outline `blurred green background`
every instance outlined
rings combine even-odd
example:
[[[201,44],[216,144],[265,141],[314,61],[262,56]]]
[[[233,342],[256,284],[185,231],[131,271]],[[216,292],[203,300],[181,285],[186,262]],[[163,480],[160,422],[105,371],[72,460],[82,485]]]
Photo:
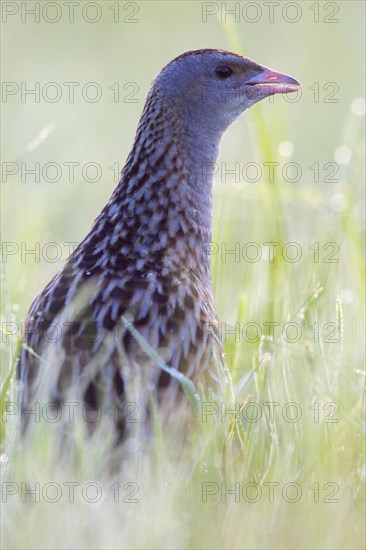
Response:
[[[200,48],[233,48],[221,23],[225,13],[221,3],[212,3],[205,8],[201,2],[137,2],[138,11],[120,1],[120,23],[114,23],[113,2],[100,2],[101,19],[93,24],[82,20],[82,4],[75,8],[75,23],[68,23],[68,10],[60,2],[61,20],[53,24],[45,21],[41,14],[39,23],[34,23],[33,15],[26,15],[26,23],[21,22],[21,7],[3,23],[2,52],[3,59],[2,80],[33,88],[38,81],[41,91],[48,82],[56,82],[62,89],[61,100],[51,104],[41,97],[38,104],[30,94],[22,103],[20,92],[7,97],[2,105],[3,161],[21,163],[30,170],[39,161],[41,169],[49,162],[59,163],[62,170],[60,180],[54,183],[45,181],[35,182],[31,174],[23,184],[18,174],[2,182],[3,241],[26,242],[31,249],[35,242],[77,242],[86,233],[92,221],[115,187],[115,173],[108,168],[117,162],[122,166],[132,145],[135,131],[149,85],[162,66],[184,51]],[[351,142],[361,123],[360,117],[352,115],[351,104],[354,99],[363,95],[364,69],[363,56],[364,2],[331,2],[340,10],[333,16],[333,8],[324,9],[324,2],[317,2],[320,22],[314,24],[315,10],[311,2],[299,2],[301,17],[295,24],[285,21],[282,11],[285,1],[274,12],[274,23],[269,23],[269,8],[259,2],[262,15],[256,24],[245,21],[259,16],[258,8],[243,10],[247,2],[240,3],[241,12],[238,24],[231,16],[233,27],[240,45],[248,56],[263,64],[296,77],[304,85],[301,100],[292,104],[277,96],[273,104],[266,100],[252,110],[262,109],[275,152],[281,141],[291,141],[295,147],[291,160],[299,163],[304,173],[300,182],[291,186],[294,190],[304,186],[328,199],[338,189],[337,185],[314,184],[310,165],[334,161],[335,148],[343,144],[354,147],[352,162],[356,161],[363,144]],[[23,315],[32,296],[62,264],[45,262],[36,265],[31,255],[23,265],[17,256],[9,256],[6,266],[10,293]],[[261,162],[256,151],[255,136],[249,129],[251,113],[241,118],[229,131],[222,142],[221,159],[231,168],[234,163]],[[250,215],[249,201],[256,201],[257,185],[221,183],[219,177],[214,193],[234,194],[241,220]],[[91,82],[97,82],[102,91],[102,98],[93,104],[82,99],[81,88]],[[96,182],[84,181],[81,168],[90,161],[101,165],[102,177]],[[328,82],[335,82],[340,89],[334,96],[338,103],[324,103],[324,99],[333,89],[322,89]],[[308,235],[309,229],[306,217],[296,215],[294,221],[303,235]],[[53,131],[32,151],[26,149],[45,128]],[[63,82],[79,82],[81,86],[75,88],[75,103],[68,102],[68,90]],[[75,181],[70,183],[65,162],[79,162],[81,166],[75,168]],[[122,102],[135,88],[122,89],[129,81],[136,85],[135,103]],[[108,88],[116,82],[120,83],[120,101],[115,104],[113,92]],[[320,101],[314,103],[313,83],[319,83]],[[207,22],[203,23],[203,12],[218,8],[217,15],[207,15]],[[297,13],[289,7],[285,13],[287,18],[294,19]],[[58,13],[50,7],[45,16],[52,20]],[[325,17],[339,19],[339,23],[323,23]],[[352,197],[360,198],[354,188],[358,182],[352,181]],[[247,240],[247,226],[241,225],[240,232]],[[85,13],[92,19],[97,12],[92,8]],[[123,22],[123,18],[136,19],[136,23]],[[300,236],[293,232],[290,241]],[[227,8],[232,8],[236,3],[228,3]],[[50,168],[50,178],[56,173]],[[351,183],[347,180],[346,193]]]
[[[51,23],[22,13],[22,3],[34,8],[34,2],[8,2],[7,10],[20,9],[13,15],[2,15],[2,85],[33,88],[38,81],[41,94],[39,103],[30,95],[23,102],[20,92],[2,97],[2,181],[3,299],[2,321],[22,322],[34,295],[66,260],[67,243],[77,243],[85,234],[117,184],[115,165],[121,168],[131,148],[138,121],[151,81],[165,64],[184,51],[201,48],[221,48],[243,53],[262,64],[295,77],[304,86],[299,100],[279,96],[256,105],[231,127],[223,139],[213,192],[214,208],[213,241],[219,248],[212,258],[214,295],[224,332],[236,324],[259,323],[263,339],[225,337],[225,349],[240,403],[297,402],[304,414],[299,424],[272,422],[266,417],[242,426],[243,448],[231,450],[232,425],[205,425],[207,441],[196,448],[194,436],[176,455],[169,439],[159,438],[158,469],[145,467],[135,472],[133,460],[121,473],[132,471],[141,488],[141,503],[136,511],[106,503],[95,509],[84,503],[75,509],[62,503],[57,510],[45,502],[25,518],[21,502],[13,500],[8,512],[8,521],[21,516],[22,531],[6,528],[6,547],[265,548],[364,548],[364,444],[364,297],[364,209],[365,91],[364,86],[365,2],[348,0],[339,2],[278,2],[271,23],[268,2],[96,2],[101,18],[94,24],[82,19],[83,1],[75,9],[75,23],[68,22],[68,9],[59,1],[60,22]],[[232,499],[225,505],[218,495],[205,507],[200,493],[203,480],[220,484],[224,478],[228,484],[238,481],[287,483],[295,480],[303,487],[335,482],[339,488],[337,504],[302,499],[296,506],[284,501],[236,504]],[[21,455],[11,461],[6,479],[56,479],[62,470],[69,479],[99,479],[104,471],[103,445],[80,453],[78,471],[50,461],[49,440],[40,432],[25,466]],[[61,167],[59,182],[36,181],[31,174],[22,179],[22,170],[34,168],[56,162]],[[3,334],[3,378],[14,361],[14,341]],[[247,242],[257,242],[264,254],[258,262],[245,261],[241,252]],[[288,242],[297,242],[302,254],[298,262],[286,261],[280,251]],[[55,103],[45,101],[41,93],[50,81],[58,84],[63,96]],[[242,177],[242,168],[253,161],[261,168],[262,176],[255,184]],[[93,81],[103,93],[98,102],[86,102],[80,90]],[[87,163],[97,163],[102,171],[99,181],[86,181],[81,170]],[[291,321],[302,329],[299,341],[283,338],[282,328]],[[326,423],[324,406],[336,403],[338,423]],[[266,258],[264,242],[280,242],[273,263]],[[290,161],[298,164],[302,176],[291,182],[294,172],[281,172]],[[269,180],[265,162],[279,162],[273,182]],[[56,253],[47,243],[57,243],[64,257],[55,262],[46,260]],[[318,424],[309,410],[317,402],[323,414]],[[69,101],[66,82],[76,82],[74,103]],[[65,163],[78,163],[72,183]],[[280,329],[270,339],[268,323],[279,323]],[[51,5],[45,16],[52,20],[58,13]],[[224,173],[239,164],[239,177]],[[241,256],[224,254],[238,246]],[[39,254],[23,255],[39,244]],[[225,18],[225,7],[239,12]],[[96,7],[88,7],[87,16],[93,19]],[[121,92],[117,103],[111,86]],[[219,466],[224,455],[225,477]],[[5,176],[13,167],[18,173]],[[119,23],[113,20],[119,8]]]

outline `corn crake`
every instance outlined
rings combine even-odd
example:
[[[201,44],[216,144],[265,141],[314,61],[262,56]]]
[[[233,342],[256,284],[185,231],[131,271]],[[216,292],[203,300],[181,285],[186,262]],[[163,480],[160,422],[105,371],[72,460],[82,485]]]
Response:
[[[244,57],[223,50],[208,49],[186,52],[169,63],[155,79],[148,95],[138,127],[134,143],[121,174],[119,184],[87,235],[57,274],[35,298],[28,314],[18,372],[22,384],[21,401],[23,406],[30,407],[42,388],[57,407],[70,395],[92,408],[108,408],[134,401],[141,413],[147,410],[151,396],[156,396],[161,408],[168,410],[182,397],[180,382],[171,372],[177,372],[217,394],[223,386],[229,384],[211,286],[210,257],[212,214],[211,198],[212,176],[208,167],[217,161],[220,139],[231,123],[248,108],[260,100],[273,94],[297,91],[300,85],[292,78],[264,67]],[[127,328],[131,322],[140,335],[172,371],[168,372],[155,363]],[[115,425],[120,438],[126,429],[125,418],[119,418]]]

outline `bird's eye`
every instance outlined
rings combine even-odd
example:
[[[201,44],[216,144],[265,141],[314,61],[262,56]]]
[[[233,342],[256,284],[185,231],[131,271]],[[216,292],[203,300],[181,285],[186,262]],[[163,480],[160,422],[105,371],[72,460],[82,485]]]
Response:
[[[233,73],[233,71],[230,67],[222,65],[218,66],[217,66],[215,70],[215,74],[218,78],[222,79],[226,79],[230,77]]]

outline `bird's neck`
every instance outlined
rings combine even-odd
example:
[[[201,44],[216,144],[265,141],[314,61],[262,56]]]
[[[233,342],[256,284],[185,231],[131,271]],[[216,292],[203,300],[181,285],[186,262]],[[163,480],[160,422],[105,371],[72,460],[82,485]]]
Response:
[[[214,136],[200,134],[200,129],[193,120],[192,124],[184,123],[172,109],[165,108],[164,103],[149,96],[137,130],[135,142],[122,173],[120,182],[107,206],[108,216],[119,226],[125,242],[130,243],[136,253],[147,259],[151,259],[155,266],[170,270],[188,269],[197,271],[206,277],[210,277],[210,258],[209,253],[211,240],[212,212],[211,192],[213,167],[218,153],[219,139]]]

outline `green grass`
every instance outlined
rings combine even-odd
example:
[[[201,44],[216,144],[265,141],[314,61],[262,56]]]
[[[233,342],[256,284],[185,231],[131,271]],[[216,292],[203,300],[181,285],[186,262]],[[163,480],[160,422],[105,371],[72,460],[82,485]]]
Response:
[[[254,548],[356,549],[365,546],[365,471],[364,264],[363,237],[359,209],[363,199],[363,135],[356,116],[348,109],[340,142],[353,150],[352,162],[342,166],[337,183],[312,183],[306,175],[296,184],[285,182],[280,175],[271,183],[264,176],[256,183],[214,180],[214,242],[219,247],[212,258],[214,293],[225,339],[225,351],[235,390],[236,414],[231,414],[232,403],[213,404],[203,401],[202,408],[184,435],[181,420],[172,418],[166,426],[156,413],[153,438],[147,442],[138,438],[110,458],[110,425],[106,419],[91,439],[84,436],[82,423],[73,424],[73,432],[60,441],[52,424],[41,422],[25,446],[19,442],[19,427],[13,415],[2,424],[2,543],[5,548]],[[277,154],[278,143],[286,137],[283,120],[290,115],[292,105],[258,105],[246,116],[254,148],[243,154],[243,162],[292,161]],[[1,405],[15,400],[17,387],[12,375],[19,348],[17,340],[4,336]],[[273,261],[263,258],[253,263],[243,258],[242,249],[248,242],[257,243],[264,252],[266,242],[279,242]],[[297,242],[303,254],[298,262],[286,261],[281,252],[289,242]],[[268,112],[280,128],[278,136],[269,131],[264,121]],[[22,494],[22,483],[30,490],[39,482],[40,499]],[[12,319],[12,294],[5,296],[4,319]],[[344,197],[344,209],[335,208],[335,194]],[[239,242],[240,258],[223,252],[234,248]],[[76,482],[74,503],[69,496],[69,482]],[[232,46],[237,52],[241,42],[231,35]],[[102,497],[95,503],[93,485],[98,488]],[[57,487],[61,498],[51,503]],[[314,243],[319,243],[319,260],[315,255]],[[236,336],[228,332],[238,322]],[[256,339],[253,330],[260,328],[260,338]],[[338,248],[324,248],[329,243],[336,243]],[[297,341],[289,323],[299,336]]]

